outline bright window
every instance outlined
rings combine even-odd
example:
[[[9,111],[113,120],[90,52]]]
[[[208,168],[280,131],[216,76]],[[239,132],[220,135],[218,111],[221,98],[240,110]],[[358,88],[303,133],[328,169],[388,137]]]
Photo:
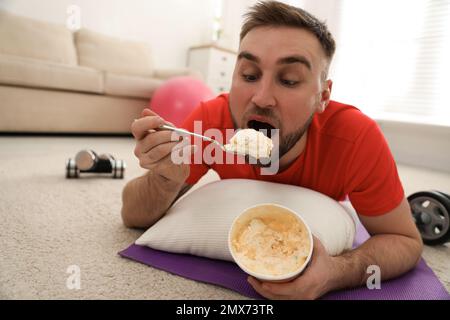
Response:
[[[330,76],[334,81],[332,98],[336,100],[355,105],[367,114],[377,119],[388,119],[412,122],[429,123],[450,126],[450,62],[450,1],[446,0],[341,0],[339,8],[334,14],[338,15],[338,28],[334,32],[338,45]]]

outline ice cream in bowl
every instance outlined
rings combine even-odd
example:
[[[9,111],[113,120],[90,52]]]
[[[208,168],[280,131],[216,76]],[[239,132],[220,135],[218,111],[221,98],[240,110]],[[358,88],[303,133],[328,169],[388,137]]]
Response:
[[[230,228],[228,236],[228,247],[234,260],[242,270],[260,280],[277,282],[288,281],[298,276],[307,267],[313,252],[313,239],[311,230],[302,218],[295,212],[281,205],[268,203],[255,205],[245,210],[235,218]]]

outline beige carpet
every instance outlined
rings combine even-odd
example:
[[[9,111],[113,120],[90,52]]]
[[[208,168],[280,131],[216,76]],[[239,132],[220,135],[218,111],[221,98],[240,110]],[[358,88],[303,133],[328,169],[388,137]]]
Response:
[[[189,280],[118,257],[117,252],[132,243],[144,231],[127,229],[121,223],[120,214],[122,189],[127,180],[143,173],[133,155],[134,144],[132,138],[11,137],[1,136],[0,145],[0,298],[9,299],[245,299],[245,297],[223,288]],[[82,148],[91,148],[100,153],[108,152],[127,162],[126,179],[96,178],[87,175],[79,180],[65,180],[65,161]],[[434,188],[450,193],[450,175],[408,167],[400,166],[399,170],[407,193]],[[425,248],[424,257],[450,291],[450,246]],[[81,273],[81,290],[69,290],[66,286],[67,268],[72,265],[79,265]]]

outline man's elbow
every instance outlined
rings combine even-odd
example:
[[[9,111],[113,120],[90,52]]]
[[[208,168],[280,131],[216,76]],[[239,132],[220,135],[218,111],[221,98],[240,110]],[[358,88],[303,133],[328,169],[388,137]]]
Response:
[[[419,235],[413,238],[410,238],[412,243],[411,248],[412,254],[414,257],[414,267],[418,265],[421,259],[423,251],[423,242],[421,237],[420,234]]]
[[[423,243],[422,238],[420,238],[420,240],[419,238],[417,242],[418,248],[418,256],[416,266],[419,263],[422,256],[424,244]]]
[[[140,220],[138,216],[132,212],[125,209],[125,207],[122,207],[121,213],[122,219],[122,221],[125,227],[130,228],[148,228],[155,222],[151,221],[145,221],[141,219]]]
[[[125,226],[129,228],[133,227],[133,224],[130,217],[131,210],[129,208],[129,198],[128,196],[129,182],[124,188],[122,191],[122,198],[121,196],[122,204],[121,213],[122,221]]]
[[[128,205],[128,202],[123,202],[121,213],[122,221],[125,227],[130,228],[136,228],[145,229],[150,227],[158,220],[154,218],[154,215],[148,213],[141,210],[137,207]]]
[[[122,221],[125,227],[130,228],[148,228],[153,224],[144,213],[140,212],[138,207],[132,205],[132,203],[124,197],[122,204],[121,213]]]
[[[121,213],[122,221],[125,227],[130,228],[142,228],[146,226],[141,223],[138,218],[140,217],[137,214],[137,209],[135,205],[133,205],[133,201],[131,197],[132,190],[130,190],[130,186],[129,184],[125,186],[122,192],[122,204]]]
[[[130,216],[124,205],[123,204],[121,211],[122,223],[123,221],[124,226],[128,228],[132,228],[135,227],[135,226],[130,218]]]
[[[148,227],[146,224],[139,220],[140,217],[135,206],[132,205],[132,200],[127,197],[126,194],[126,190],[123,191],[122,200],[122,208],[120,211],[122,217],[122,221],[125,227],[130,228],[143,228]]]

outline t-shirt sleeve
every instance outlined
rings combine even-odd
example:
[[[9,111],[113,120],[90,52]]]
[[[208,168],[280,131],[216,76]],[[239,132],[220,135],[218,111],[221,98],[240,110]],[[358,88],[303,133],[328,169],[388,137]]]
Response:
[[[190,174],[185,183],[192,185],[198,182],[203,175],[209,170],[209,167],[203,162],[202,158],[198,153],[202,154],[203,147],[199,145],[196,154],[191,157]],[[190,113],[190,114],[184,121],[180,127],[189,131],[194,132],[194,121],[202,121],[203,124],[205,120],[203,114],[203,103],[202,103]]]
[[[404,197],[404,191],[398,173],[396,164],[386,140],[377,123],[371,120],[370,125],[357,139],[352,154],[347,171],[346,178],[347,191],[351,202],[357,213],[366,216],[379,216],[389,212],[398,206]]]

